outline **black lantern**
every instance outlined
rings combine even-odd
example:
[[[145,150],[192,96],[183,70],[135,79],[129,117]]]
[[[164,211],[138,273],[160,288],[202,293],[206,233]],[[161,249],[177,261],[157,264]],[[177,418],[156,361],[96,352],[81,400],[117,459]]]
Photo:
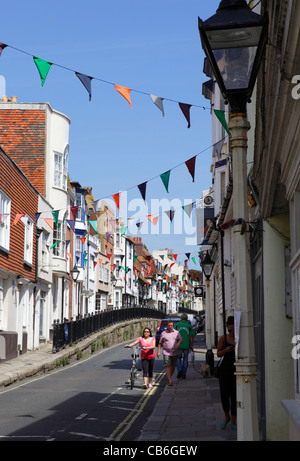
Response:
[[[211,276],[215,262],[212,260],[208,252],[207,252],[204,258],[200,263],[201,266],[207,280],[209,280]]]
[[[76,285],[76,283],[80,272],[79,269],[77,267],[77,266],[76,264],[70,272],[73,280]]]
[[[222,0],[215,15],[203,22],[199,17],[198,20],[198,25],[203,49],[206,55],[225,101],[229,102],[232,112],[246,112],[246,103],[250,101],[262,57],[267,40],[268,26],[268,19],[267,15],[263,16],[253,12],[247,4],[245,0]]]

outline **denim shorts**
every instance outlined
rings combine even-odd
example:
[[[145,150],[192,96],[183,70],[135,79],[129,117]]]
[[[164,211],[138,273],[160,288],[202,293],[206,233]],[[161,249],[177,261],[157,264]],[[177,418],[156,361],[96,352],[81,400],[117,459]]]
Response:
[[[176,366],[177,361],[177,357],[179,356],[175,355],[177,356],[171,356],[163,355],[163,358],[165,366]]]

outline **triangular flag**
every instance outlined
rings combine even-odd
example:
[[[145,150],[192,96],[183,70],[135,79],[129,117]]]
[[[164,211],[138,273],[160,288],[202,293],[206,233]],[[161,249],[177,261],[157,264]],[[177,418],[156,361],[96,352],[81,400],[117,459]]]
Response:
[[[153,215],[148,215],[146,216],[154,226],[155,224],[156,226],[158,219],[158,217],[153,217]]]
[[[190,254],[192,253],[185,253],[185,254],[189,260],[190,257]]]
[[[195,156],[185,162],[186,165],[192,177],[194,183],[195,166],[196,156]]]
[[[196,265],[195,257],[190,258],[192,259],[192,260],[195,264]]]
[[[13,225],[16,225],[20,219],[22,217],[26,215],[23,213],[17,213],[15,219],[13,223]]]
[[[112,195],[113,198],[119,211],[120,211],[120,193],[119,193]]]
[[[93,208],[95,214],[97,214],[98,202],[100,200],[95,200],[97,201],[93,201],[91,204]]]
[[[174,254],[172,255],[176,262],[178,254]]]
[[[219,161],[221,157],[221,153],[224,142],[224,139],[222,139],[222,140],[215,144],[214,145],[214,149],[216,153],[218,159]]]
[[[168,216],[171,222],[172,222],[175,214],[175,210],[168,210],[170,211],[165,211],[165,212]]]
[[[97,227],[97,220],[89,220],[89,223],[95,232],[98,234]]]
[[[66,220],[66,221],[69,225],[73,231],[74,233],[75,231],[75,225],[74,220]]]
[[[183,209],[189,217],[190,217],[193,206],[193,203],[190,204],[182,206]]]
[[[171,268],[175,263],[171,263],[169,267],[170,270]]]
[[[43,218],[46,223],[54,230],[53,225],[53,219],[51,218]]]
[[[145,201],[146,192],[146,188],[147,182],[145,182],[140,184],[136,187],[138,187],[144,201]]]
[[[91,80],[94,78],[77,72],[75,72],[76,75],[84,86],[88,92],[89,94],[89,101],[91,101]]]
[[[0,42],[0,55],[1,57],[2,51],[9,45],[3,44],[5,43]]]
[[[109,260],[111,259],[112,255],[112,254],[107,253],[107,256]]]
[[[71,253],[67,253],[68,256],[71,261],[72,261],[72,254]]]
[[[138,227],[138,231],[136,232],[140,232],[143,222],[137,222],[136,225]]]
[[[130,95],[131,89],[121,86],[114,84],[115,88],[129,103],[130,109],[132,106],[130,98]]]
[[[123,227],[121,230],[121,236],[123,236],[127,230],[129,228],[127,227]]]
[[[57,241],[49,248],[52,249],[58,244],[58,241]]]
[[[179,103],[179,105],[185,117],[188,122],[188,128],[190,128],[190,109],[191,105],[183,103]]]
[[[49,62],[41,59],[37,57],[33,57],[33,59],[36,65],[39,72],[42,84],[40,85],[42,86],[44,85],[47,75],[52,64],[52,63]]]
[[[99,263],[101,267],[102,265],[102,260],[103,259],[99,258]]]
[[[37,222],[41,214],[41,212],[37,213],[35,215],[35,225],[37,225]],[[1,219],[0,221],[1,223]]]
[[[172,170],[170,170],[166,172],[160,175],[160,176],[165,187],[167,192],[169,192],[168,189],[170,175],[170,171]]]
[[[80,239],[83,245],[85,243],[86,237],[81,237]]]
[[[74,222],[76,219],[77,214],[78,206],[72,206],[70,210],[71,210],[71,213],[73,217]]]
[[[161,110],[162,114],[163,117],[164,115],[163,98],[150,94],[150,96],[154,104]]]
[[[59,210],[54,210],[56,211],[52,211],[52,213],[56,227],[58,227],[58,220]]]
[[[222,125],[225,129],[227,133],[231,136],[231,134],[228,128],[228,126],[225,117],[225,112],[222,110],[215,110],[214,108],[214,112],[217,118],[218,118]]]

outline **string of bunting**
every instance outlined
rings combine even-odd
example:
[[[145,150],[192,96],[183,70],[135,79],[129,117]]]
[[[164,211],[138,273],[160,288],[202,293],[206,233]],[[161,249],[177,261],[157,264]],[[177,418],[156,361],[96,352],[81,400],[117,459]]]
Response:
[[[62,65],[42,59],[32,54],[8,44],[0,42],[0,57],[4,49],[8,47],[24,54],[31,56],[38,70],[41,81],[41,86],[43,87],[51,67],[56,66],[62,68],[75,74],[89,94],[89,102],[92,98],[92,80],[96,80],[114,87],[116,91],[120,93],[127,101],[129,103],[129,107],[132,109],[131,92],[134,92],[150,96],[153,103],[161,111],[163,118],[165,114],[164,105],[164,101],[170,101],[178,104],[188,124],[187,126],[189,129],[191,125],[190,116],[190,111],[191,107],[201,108],[204,110],[210,110],[209,107],[193,104],[188,104],[171,99],[154,95],[150,93],[131,88],[128,88],[106,80],[96,77],[81,73]]]

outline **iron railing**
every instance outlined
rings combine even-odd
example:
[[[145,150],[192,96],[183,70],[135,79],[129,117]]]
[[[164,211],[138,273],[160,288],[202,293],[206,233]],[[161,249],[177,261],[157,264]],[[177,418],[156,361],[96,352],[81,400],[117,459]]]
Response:
[[[114,324],[120,323],[124,321],[142,318],[154,318],[161,319],[166,317],[168,315],[163,311],[145,307],[134,307],[130,308],[125,308],[107,311],[101,311],[96,313],[88,314],[83,317],[69,320],[65,319],[64,323],[57,320],[53,322],[53,345],[52,352],[55,353],[62,349],[72,345],[77,342],[86,338],[92,334]]]

